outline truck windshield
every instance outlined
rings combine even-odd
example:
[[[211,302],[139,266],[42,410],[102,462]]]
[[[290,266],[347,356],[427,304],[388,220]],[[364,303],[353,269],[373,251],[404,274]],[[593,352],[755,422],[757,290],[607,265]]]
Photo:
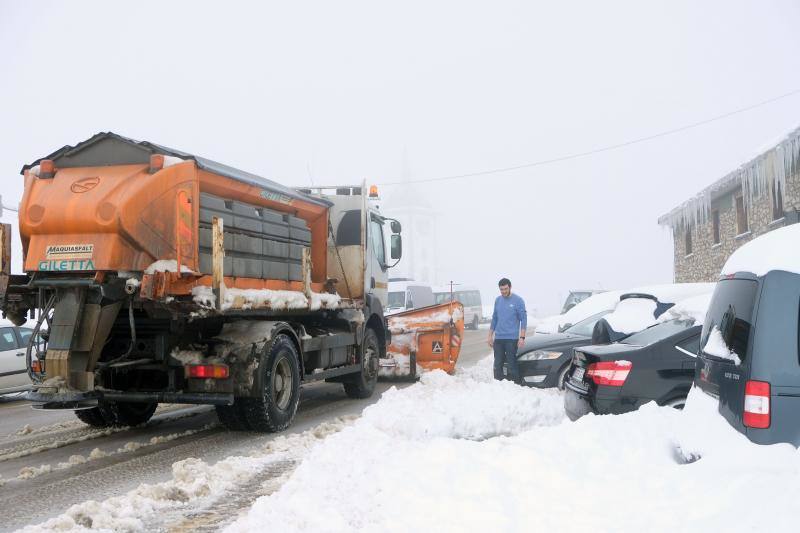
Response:
[[[755,301],[758,285],[757,281],[742,279],[728,279],[718,282],[703,326],[700,345],[705,348],[711,334],[715,329],[719,331],[727,348],[738,356],[741,361],[745,361],[751,329]]]

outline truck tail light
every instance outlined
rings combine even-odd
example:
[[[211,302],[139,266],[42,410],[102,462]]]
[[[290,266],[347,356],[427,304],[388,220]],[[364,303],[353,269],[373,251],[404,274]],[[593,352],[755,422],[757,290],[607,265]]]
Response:
[[[214,379],[225,379],[229,377],[229,366],[222,364],[210,364],[206,365],[190,365],[186,366],[187,377],[191,378]]]
[[[764,429],[770,427],[770,384],[767,382],[747,380],[745,388],[743,424],[748,427]]]
[[[609,362],[599,362],[590,364],[587,369],[586,375],[590,377],[596,385],[600,385],[622,387],[629,374],[632,367],[632,363],[628,361],[611,361]]]

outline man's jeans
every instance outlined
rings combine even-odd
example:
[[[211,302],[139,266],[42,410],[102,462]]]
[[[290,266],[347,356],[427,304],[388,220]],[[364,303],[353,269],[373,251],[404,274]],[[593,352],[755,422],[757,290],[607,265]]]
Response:
[[[494,354],[494,379],[499,380],[504,379],[503,369],[504,363],[507,365],[508,373],[508,379],[519,382],[519,373],[517,361],[517,355],[518,339],[508,340],[510,339],[496,339],[493,344]]]

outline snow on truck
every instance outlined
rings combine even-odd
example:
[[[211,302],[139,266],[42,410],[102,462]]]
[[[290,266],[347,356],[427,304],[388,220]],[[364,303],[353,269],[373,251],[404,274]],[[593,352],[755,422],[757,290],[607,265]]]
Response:
[[[24,193],[19,210],[19,228],[23,249],[24,274],[10,274],[10,226],[0,230],[0,306],[5,317],[20,324],[28,317],[38,318],[26,354],[33,387],[29,397],[39,408],[72,409],[80,419],[93,426],[130,425],[147,422],[160,402],[214,404],[224,426],[237,430],[277,431],[289,426],[297,408],[301,383],[322,380],[342,383],[348,397],[370,397],[378,375],[379,358],[385,357],[391,337],[384,314],[387,298],[387,269],[401,257],[400,223],[382,216],[362,185],[295,190],[240,170],[170,148],[103,132],[75,146],[67,146],[23,168]]]

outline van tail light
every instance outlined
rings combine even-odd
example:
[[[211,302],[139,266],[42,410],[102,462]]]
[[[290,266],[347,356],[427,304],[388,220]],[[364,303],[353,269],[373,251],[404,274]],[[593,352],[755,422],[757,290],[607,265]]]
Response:
[[[748,427],[764,429],[770,427],[770,384],[767,382],[747,380],[745,388],[743,424]]]
[[[187,377],[192,378],[219,379],[225,379],[229,377],[229,368],[227,365],[219,364],[210,364],[208,365],[190,365],[186,367]]]
[[[590,377],[596,385],[600,385],[622,387],[628,376],[632,367],[632,363],[628,361],[619,361],[599,362],[590,364],[587,369],[586,375]]]

